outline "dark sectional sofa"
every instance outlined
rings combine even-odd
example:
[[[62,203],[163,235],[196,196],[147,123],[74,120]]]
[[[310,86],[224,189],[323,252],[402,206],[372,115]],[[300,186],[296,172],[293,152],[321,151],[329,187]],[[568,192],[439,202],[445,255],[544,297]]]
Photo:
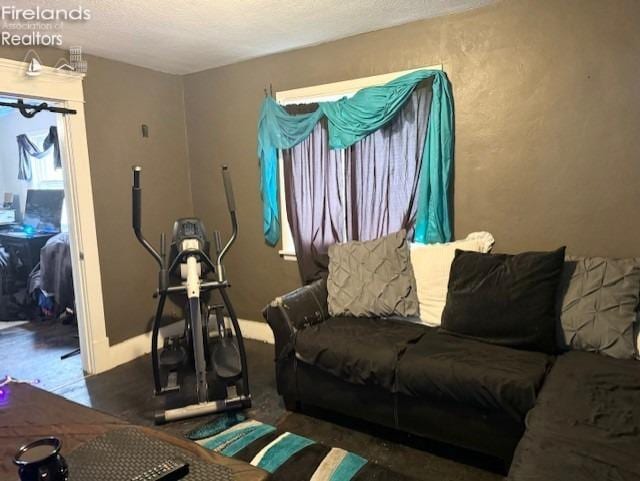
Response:
[[[534,480],[640,480],[640,362],[611,359],[597,354],[575,351],[556,356],[498,346],[451,335],[436,329],[398,319],[331,317],[328,312],[326,282],[320,280],[277,299],[264,309],[264,316],[275,334],[277,388],[288,408],[294,409],[301,403],[320,407],[396,429],[492,455],[511,463],[509,478],[515,481]]]

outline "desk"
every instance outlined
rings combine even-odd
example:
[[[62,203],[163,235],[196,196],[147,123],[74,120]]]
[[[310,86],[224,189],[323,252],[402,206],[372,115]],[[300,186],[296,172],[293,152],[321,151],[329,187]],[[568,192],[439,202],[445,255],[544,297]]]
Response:
[[[12,231],[13,230],[21,226],[19,225],[21,224],[13,223],[8,223],[6,224],[0,224],[0,232]]]
[[[40,261],[40,251],[49,239],[57,234],[55,233],[39,233],[27,236],[24,232],[0,231],[0,246],[4,248],[9,255],[9,264],[8,273],[10,280],[8,288],[10,292],[20,287],[26,286],[29,274],[32,270]]]

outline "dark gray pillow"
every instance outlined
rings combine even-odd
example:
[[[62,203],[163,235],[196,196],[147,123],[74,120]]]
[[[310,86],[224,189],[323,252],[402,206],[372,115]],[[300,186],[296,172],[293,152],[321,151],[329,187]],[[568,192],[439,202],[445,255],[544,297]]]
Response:
[[[635,350],[634,326],[640,295],[640,258],[614,259],[598,257],[567,257],[564,267],[559,291],[560,319],[558,326],[558,340],[561,348],[596,352],[620,359],[630,359],[634,357]]]
[[[334,316],[341,315],[360,317],[417,316],[419,311],[415,280],[410,258],[410,253],[405,230],[378,239],[369,241],[355,241],[329,246],[329,272],[327,282],[329,313]]]
[[[505,254],[490,254],[457,250],[451,266],[446,305],[443,313],[441,329],[451,333],[506,347],[543,352],[553,354],[557,351],[556,338],[556,296],[564,262],[565,247],[550,252],[527,252],[513,255]]]

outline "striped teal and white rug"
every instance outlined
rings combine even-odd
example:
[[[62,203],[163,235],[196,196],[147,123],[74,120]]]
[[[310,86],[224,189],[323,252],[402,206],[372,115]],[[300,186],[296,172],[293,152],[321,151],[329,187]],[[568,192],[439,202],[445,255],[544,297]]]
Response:
[[[408,479],[370,461],[356,454],[339,448],[329,447],[297,434],[279,430],[275,427],[252,419],[246,419],[242,414],[230,414],[219,418],[187,434],[189,438],[206,448],[220,453],[226,456],[242,460],[267,471],[272,474],[271,479],[275,481],[400,481]]]

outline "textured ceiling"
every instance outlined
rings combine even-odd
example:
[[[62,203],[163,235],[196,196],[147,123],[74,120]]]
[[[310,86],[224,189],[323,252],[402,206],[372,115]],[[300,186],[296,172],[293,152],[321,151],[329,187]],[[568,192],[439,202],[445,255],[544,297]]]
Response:
[[[37,4],[42,8],[76,8],[80,4],[91,11],[91,19],[83,22],[65,22],[63,28],[64,46],[79,45],[88,53],[166,72],[181,74],[189,73],[282,51],[289,50],[422,19],[475,8],[491,2],[493,0],[179,0],[60,0],[40,0]]]

